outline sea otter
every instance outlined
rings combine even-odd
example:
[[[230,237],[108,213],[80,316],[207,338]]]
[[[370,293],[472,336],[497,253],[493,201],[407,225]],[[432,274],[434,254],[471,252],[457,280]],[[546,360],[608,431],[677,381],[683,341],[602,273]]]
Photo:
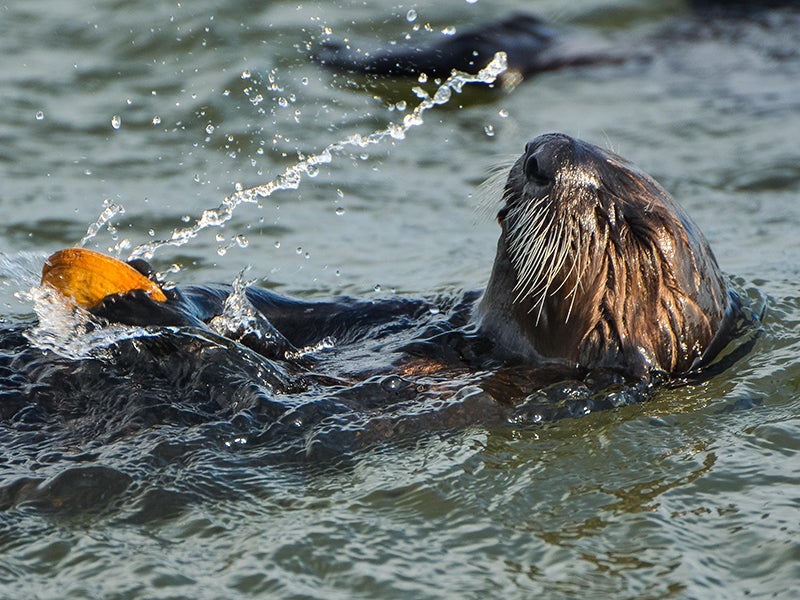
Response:
[[[712,251],[698,227],[655,181],[612,152],[561,134],[547,134],[532,140],[512,167],[504,189],[504,205],[497,216],[502,229],[491,278],[475,310],[475,320],[481,330],[505,350],[535,362],[560,360],[587,368],[611,368],[642,376],[654,370],[676,375],[701,364],[732,310],[732,301]]]
[[[532,139],[506,177],[498,218],[502,231],[491,276],[483,293],[467,295],[448,323],[438,323],[393,347],[397,355],[412,355],[416,361],[434,357],[438,365],[461,362],[466,368],[484,368],[489,364],[563,369],[571,373],[611,370],[636,379],[648,380],[653,374],[678,375],[703,365],[727,342],[737,304],[700,229],[655,181],[612,152],[556,132]],[[372,301],[345,299],[321,303],[296,300],[253,287],[245,294],[254,309],[250,324],[228,334],[273,359],[286,361],[296,348],[312,345],[330,337],[352,344],[358,342],[360,330],[379,328],[382,336],[408,329],[432,308],[430,301],[400,298]],[[165,298],[156,298],[150,279],[133,291],[113,290],[90,309],[106,320],[138,325],[185,325],[201,327],[222,312],[229,288],[204,286],[164,291]],[[69,279],[60,271],[65,257],[56,254],[45,268],[46,281],[58,287]]]

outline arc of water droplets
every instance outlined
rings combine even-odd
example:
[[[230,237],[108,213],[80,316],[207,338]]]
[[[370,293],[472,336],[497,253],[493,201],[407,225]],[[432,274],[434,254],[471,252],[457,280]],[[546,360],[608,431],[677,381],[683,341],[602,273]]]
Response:
[[[174,230],[170,239],[152,241],[138,246],[131,252],[129,259],[139,258],[150,259],[158,248],[166,246],[180,247],[197,236],[200,231],[213,226],[219,227],[231,219],[236,208],[243,203],[255,203],[279,190],[297,189],[304,175],[315,172],[319,165],[331,162],[333,155],[343,152],[347,147],[363,148],[380,142],[386,138],[403,139],[406,131],[423,123],[422,115],[431,108],[449,102],[453,91],[460,93],[464,85],[472,83],[492,84],[507,68],[507,58],[505,52],[498,52],[490,62],[475,75],[454,71],[448,79],[438,87],[433,97],[417,86],[414,91],[422,100],[413,110],[404,116],[402,123],[391,123],[385,128],[366,135],[354,134],[344,140],[330,144],[317,154],[312,155],[289,167],[280,175],[268,183],[250,188],[238,190],[230,196],[226,197],[218,207],[204,210],[199,219],[190,227]]]
[[[85,236],[79,241],[79,246],[83,246],[98,234],[102,227],[109,223],[111,219],[120,214],[124,214],[125,210],[122,205],[111,202],[108,198],[103,202],[104,208],[95,223],[90,225]],[[109,227],[113,233],[115,230],[111,224]]]

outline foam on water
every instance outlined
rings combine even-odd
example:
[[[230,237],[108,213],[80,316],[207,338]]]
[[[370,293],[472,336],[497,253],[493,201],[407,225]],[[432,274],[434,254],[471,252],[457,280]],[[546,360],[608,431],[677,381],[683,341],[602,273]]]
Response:
[[[50,286],[34,286],[25,295],[33,304],[38,320],[36,324],[25,332],[25,336],[33,346],[42,350],[50,351],[60,356],[74,360],[106,357],[108,347],[125,340],[158,335],[158,331],[151,331],[145,328],[114,324],[100,324],[93,315],[75,305]]]

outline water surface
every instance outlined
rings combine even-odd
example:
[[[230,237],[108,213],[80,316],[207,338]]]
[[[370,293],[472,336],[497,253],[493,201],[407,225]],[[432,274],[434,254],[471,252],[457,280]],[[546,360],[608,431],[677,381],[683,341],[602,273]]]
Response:
[[[528,138],[558,130],[613,149],[653,175],[682,203],[707,235],[724,271],[767,305],[762,333],[750,355],[702,384],[664,389],[648,402],[543,426],[475,426],[435,432],[353,453],[341,461],[285,461],[253,435],[253,419],[147,421],[133,434],[90,436],[102,415],[104,432],[113,431],[114,412],[98,407],[93,420],[24,428],[25,419],[0,427],[2,508],[0,515],[0,596],[37,598],[358,597],[790,597],[800,574],[800,470],[799,268],[800,16],[781,10],[744,20],[697,21],[681,2],[588,1],[566,9],[559,2],[544,0],[529,6],[565,28],[598,36],[643,56],[623,63],[539,75],[509,94],[469,91],[399,139],[338,157],[295,189],[240,209],[224,229],[209,229],[183,247],[158,251],[153,263],[180,284],[232,281],[244,266],[259,284],[305,298],[423,296],[480,288],[488,277],[498,230],[488,210],[476,212],[478,185],[494,162],[521,152]],[[355,133],[367,134],[403,117],[397,101],[413,106],[412,82],[376,82],[324,71],[309,61],[307,46],[327,34],[376,41],[487,19],[520,6],[513,2],[451,1],[432,6],[378,3],[94,3],[37,0],[0,7],[0,171],[0,250],[3,254],[2,317],[10,328],[34,318],[26,281],[51,251],[79,242],[109,200],[126,208],[89,245],[108,252],[168,236],[235,189],[267,181],[304,156]]]

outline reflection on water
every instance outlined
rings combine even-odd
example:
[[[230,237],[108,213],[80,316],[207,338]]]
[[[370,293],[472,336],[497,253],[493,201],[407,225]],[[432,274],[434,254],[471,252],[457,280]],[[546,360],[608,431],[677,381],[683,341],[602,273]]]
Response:
[[[293,374],[212,333],[199,340],[186,333],[120,341],[113,360],[69,358],[32,349],[25,336],[34,308],[25,293],[36,283],[43,258],[58,247],[76,243],[105,207],[124,204],[92,239],[97,248],[170,238],[172,231],[224,197],[263,182],[353,132],[375,131],[398,119],[398,84],[323,72],[308,61],[307,47],[324,33],[391,39],[431,21],[433,29],[485,20],[515,3],[456,2],[414,7],[416,20],[388,3],[248,6],[200,1],[192,3],[99,4],[90,14],[65,1],[10,5],[0,22],[6,64],[0,148],[3,336],[0,351],[0,511],[0,589],[3,597],[425,597],[495,595],[514,597],[789,597],[799,576],[798,509],[800,303],[797,292],[799,46],[796,10],[776,10],[743,19],[696,20],[680,3],[594,2],[564,10],[555,0],[536,4],[546,15],[608,37],[616,44],[654,48],[648,60],[554,73],[526,82],[509,95],[466,92],[451,99],[452,110],[427,112],[424,127],[320,168],[317,177],[270,197],[262,208],[243,204],[224,226],[154,255],[159,271],[180,265],[180,283],[230,281],[244,268],[281,292],[322,300],[343,293],[369,298],[419,297],[479,288],[487,278],[497,232],[492,220],[473,224],[474,189],[497,156],[519,153],[527,138],[556,129],[614,148],[650,172],[683,204],[709,237],[723,269],[768,296],[763,330],[748,355],[708,381],[658,390],[648,401],[549,424],[483,422],[438,428],[339,455],[329,449],[358,430],[342,393],[275,403],[274,386],[291,386]],[[417,394],[386,374],[364,383],[375,398],[394,393],[411,413]],[[481,407],[471,381],[460,381],[463,397]],[[216,252],[241,234],[248,244]],[[186,405],[171,401],[187,392]]]

